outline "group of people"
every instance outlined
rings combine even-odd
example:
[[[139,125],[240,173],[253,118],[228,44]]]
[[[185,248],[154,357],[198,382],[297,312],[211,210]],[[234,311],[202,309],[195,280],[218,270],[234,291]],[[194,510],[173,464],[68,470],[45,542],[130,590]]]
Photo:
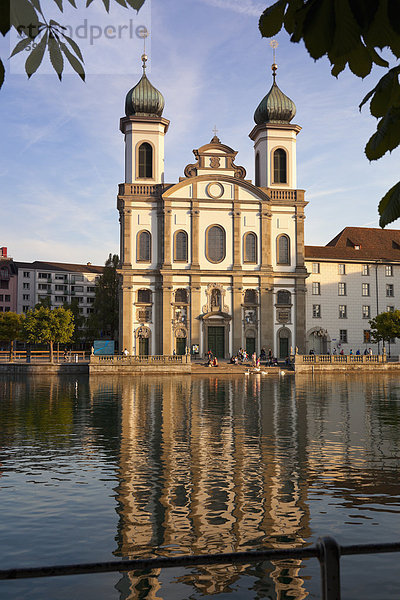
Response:
[[[262,347],[259,357],[256,353],[257,352],[253,352],[251,356],[243,348],[239,348],[237,354],[232,356],[230,360],[230,364],[240,364],[252,362],[251,363],[253,367],[259,367],[261,362],[265,362],[267,366],[274,366],[278,364],[277,358],[274,357],[271,349],[270,348],[267,355],[265,347]]]
[[[218,361],[216,356],[214,356],[211,350],[208,350],[207,355],[206,353],[207,359],[207,366],[210,367],[218,367]]]
[[[336,347],[335,347],[332,352],[333,357],[334,356],[338,355],[343,356],[345,355],[345,351],[342,347],[339,352],[337,351]],[[372,356],[373,352],[372,353],[372,348],[365,348],[363,354]],[[357,356],[361,355],[361,351],[358,349],[354,354],[352,348],[351,350],[350,348],[349,353],[350,356],[355,354]],[[311,355],[315,355],[315,353],[314,349],[310,349],[309,354]],[[330,354],[329,350],[328,352],[327,350],[326,354]]]

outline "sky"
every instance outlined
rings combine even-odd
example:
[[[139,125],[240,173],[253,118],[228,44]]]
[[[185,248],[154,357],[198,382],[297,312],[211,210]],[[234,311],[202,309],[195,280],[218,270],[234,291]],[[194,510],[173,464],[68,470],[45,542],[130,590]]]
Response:
[[[257,0],[147,0],[139,13],[122,8],[112,0],[110,14],[106,13],[101,0],[95,0],[87,10],[84,0],[78,0],[78,11],[67,7],[63,16],[58,13],[52,0],[42,0],[43,12],[66,26],[83,51],[87,75],[85,83],[69,70],[60,83],[46,57],[44,65],[29,81],[23,73],[23,55],[9,61],[5,84],[0,91],[0,191],[1,197],[0,246],[8,247],[8,254],[18,261],[48,260],[62,262],[104,264],[109,253],[119,253],[119,232],[116,202],[118,183],[124,182],[124,141],[118,122],[124,114],[125,95],[140,79],[143,42],[137,35],[137,27],[145,26],[150,32],[146,50],[149,57],[148,78],[163,93],[165,100],[164,116],[171,122],[165,141],[165,180],[169,183],[177,182],[187,164],[193,162],[192,150],[210,141],[215,125],[221,141],[239,151],[235,163],[246,168],[248,178],[254,180],[254,150],[248,135],[254,126],[253,115],[258,104],[271,87],[272,51],[268,40],[261,38],[257,20],[268,3]],[[346,70],[336,79],[331,76],[328,60],[313,61],[302,44],[292,44],[286,32],[277,34],[278,86],[296,103],[297,113],[292,122],[303,127],[297,138],[297,187],[306,190],[305,244],[325,245],[346,226],[378,227],[377,205],[384,193],[398,181],[400,149],[370,164],[364,154],[364,146],[375,130],[376,122],[366,105],[360,113],[358,105],[384,72],[378,67],[363,81]],[[7,56],[18,40],[15,36],[0,41],[1,57]]]

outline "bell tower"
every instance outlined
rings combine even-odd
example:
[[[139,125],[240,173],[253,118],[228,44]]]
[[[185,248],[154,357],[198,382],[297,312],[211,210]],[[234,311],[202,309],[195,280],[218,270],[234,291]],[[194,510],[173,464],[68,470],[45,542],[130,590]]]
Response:
[[[260,187],[296,189],[297,185],[296,168],[296,137],[302,127],[290,123],[296,113],[296,108],[294,102],[282,92],[276,83],[276,76],[277,66],[275,61],[272,65],[273,79],[272,87],[267,94],[261,101],[254,114],[255,126],[248,136],[254,141],[255,163],[255,185]]]

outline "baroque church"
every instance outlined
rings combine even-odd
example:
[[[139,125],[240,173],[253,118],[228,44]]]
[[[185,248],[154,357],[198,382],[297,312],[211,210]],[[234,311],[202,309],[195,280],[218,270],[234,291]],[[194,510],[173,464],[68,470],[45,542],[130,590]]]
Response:
[[[254,144],[255,183],[246,178],[246,170],[236,163],[237,152],[215,136],[207,143],[194,150],[194,161],[186,165],[178,183],[164,182],[164,139],[170,123],[163,115],[164,98],[146,76],[147,55],[143,55],[143,76],[126,96],[125,115],[120,122],[120,128],[125,137],[125,182],[119,185],[118,206],[120,217],[121,294],[120,303],[120,346],[135,355],[166,355],[190,353],[202,357],[209,349],[218,357],[227,358],[243,347],[248,353],[272,350],[274,356],[284,358],[297,349],[301,354],[305,350],[306,276],[304,249],[304,191],[296,188],[296,138],[302,127],[291,123],[296,111],[294,103],[279,88],[276,82],[276,64],[272,65],[273,79],[271,88],[254,112],[255,125],[249,135]]]

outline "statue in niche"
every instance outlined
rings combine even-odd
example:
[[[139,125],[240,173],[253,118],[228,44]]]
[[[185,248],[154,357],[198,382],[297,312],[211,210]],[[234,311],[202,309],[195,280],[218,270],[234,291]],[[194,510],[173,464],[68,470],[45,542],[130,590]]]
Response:
[[[214,310],[220,310],[221,308],[221,293],[219,289],[213,289],[211,293],[211,309]]]

